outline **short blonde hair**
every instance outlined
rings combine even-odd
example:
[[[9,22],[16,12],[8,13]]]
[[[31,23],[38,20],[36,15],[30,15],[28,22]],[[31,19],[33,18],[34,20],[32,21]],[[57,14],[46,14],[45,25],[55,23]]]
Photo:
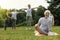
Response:
[[[46,10],[44,13],[44,15],[48,12],[50,16],[51,14],[50,10]]]

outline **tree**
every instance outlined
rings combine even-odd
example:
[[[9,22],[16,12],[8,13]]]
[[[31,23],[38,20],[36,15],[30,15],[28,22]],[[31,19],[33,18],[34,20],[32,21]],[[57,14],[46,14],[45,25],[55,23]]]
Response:
[[[60,25],[60,13],[59,15],[60,11],[60,0],[51,0],[48,2],[48,0],[47,1],[49,4],[50,4],[48,8],[50,10],[54,16],[55,20],[55,25]]]
[[[7,10],[0,8],[0,25],[1,27],[4,26],[5,18],[5,11]]]
[[[37,10],[32,9],[32,18],[33,20],[32,20],[32,25],[35,25],[38,21],[40,17],[43,17],[44,16],[44,12],[47,9],[40,5],[39,7],[37,8]],[[19,14],[17,14],[17,26],[26,26],[26,11],[21,9],[17,10],[18,12],[21,12]],[[5,14],[6,13],[6,9],[2,9],[2,8],[0,9],[0,26],[2,27],[2,26],[4,26],[4,22],[6,17]],[[12,26],[11,19],[10,18],[8,18],[9,20],[8,21],[10,22],[8,25],[9,25],[9,27]],[[8,10],[11,12],[13,11],[13,9]],[[11,14],[8,15],[11,16]],[[21,13],[22,12],[22,13]]]
[[[40,5],[37,9],[37,10],[32,9],[32,17],[33,21],[32,19],[32,25],[34,25],[38,22],[39,18],[44,16],[44,11],[47,9],[45,8],[44,7]],[[24,9],[23,13],[19,13],[17,16],[17,23],[18,25],[16,26],[21,26],[21,25],[25,26],[26,24],[26,13]],[[18,11],[21,12],[23,10],[21,9]]]
[[[47,9],[41,5],[37,8],[36,12],[34,9],[32,12],[34,19],[33,17],[34,22],[32,23],[36,24],[38,22],[39,18],[43,17],[44,15],[44,11]]]

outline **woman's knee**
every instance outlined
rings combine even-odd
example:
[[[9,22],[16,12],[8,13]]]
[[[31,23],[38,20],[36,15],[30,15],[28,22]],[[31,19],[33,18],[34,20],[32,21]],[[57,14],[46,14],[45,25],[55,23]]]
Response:
[[[35,24],[35,30],[37,30],[38,32],[39,28],[38,24]]]

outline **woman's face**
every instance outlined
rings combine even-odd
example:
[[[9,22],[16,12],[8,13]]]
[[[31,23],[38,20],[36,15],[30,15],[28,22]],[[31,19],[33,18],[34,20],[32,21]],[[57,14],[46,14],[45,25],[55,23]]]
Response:
[[[28,5],[28,8],[31,8],[31,5]]]
[[[49,17],[49,12],[46,12],[45,16]]]

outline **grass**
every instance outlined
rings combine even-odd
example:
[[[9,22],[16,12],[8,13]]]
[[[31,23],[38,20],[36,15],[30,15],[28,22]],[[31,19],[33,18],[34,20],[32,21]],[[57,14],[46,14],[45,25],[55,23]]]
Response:
[[[33,29],[29,30],[26,30],[26,26],[20,26],[22,27],[18,27],[14,30],[13,31],[11,27],[8,27],[6,31],[4,31],[4,28],[0,28],[0,40],[60,40],[60,35],[56,36],[42,36],[38,37],[34,35],[34,26],[30,27]],[[60,27],[58,26],[54,26],[52,31],[56,32],[60,34]]]

